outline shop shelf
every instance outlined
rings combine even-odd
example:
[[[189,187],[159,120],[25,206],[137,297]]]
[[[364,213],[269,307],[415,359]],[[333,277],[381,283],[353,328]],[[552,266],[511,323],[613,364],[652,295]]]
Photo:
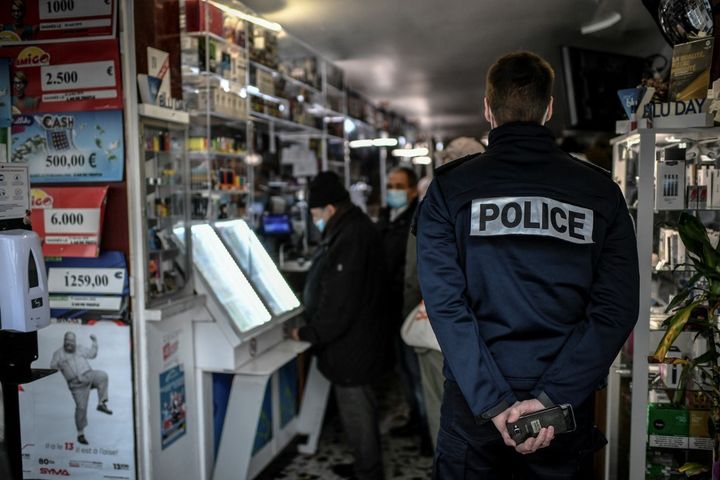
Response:
[[[299,87],[307,90],[320,96],[322,92],[318,89],[306,83],[296,79],[277,70],[273,69],[254,61],[250,60],[249,65],[257,69],[266,71],[274,76],[279,76],[290,83],[292,83]]]
[[[239,159],[243,159],[248,154],[245,151],[232,153],[213,150],[209,150],[205,151],[189,151],[188,156],[192,159],[200,159],[202,160],[213,157],[221,157]]]
[[[311,133],[323,135],[322,130],[311,127],[290,121],[278,118],[258,112],[251,112],[249,116],[258,121],[268,123],[274,123],[276,127],[280,127],[280,130],[285,129],[289,131]]]
[[[238,51],[242,52],[246,52],[246,48],[229,41],[221,36],[218,35],[211,32],[186,32],[182,34],[189,37],[198,38],[207,38],[225,46],[236,49]]]

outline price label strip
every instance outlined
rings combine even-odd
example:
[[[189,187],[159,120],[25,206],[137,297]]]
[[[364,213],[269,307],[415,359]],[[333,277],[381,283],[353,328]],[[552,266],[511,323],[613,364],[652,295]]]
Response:
[[[42,102],[55,102],[117,98],[115,63],[110,60],[91,62],[67,64],[41,67],[42,97]],[[62,91],[65,93],[54,93],[49,94],[45,92],[58,92]]]
[[[104,311],[117,311],[121,309],[122,303],[122,297],[109,296],[51,295],[49,298],[50,308],[57,310],[81,310]]]
[[[111,0],[39,0],[40,31],[96,28],[110,26],[112,21],[113,7]],[[106,17],[102,18],[85,19],[89,17]]]
[[[122,295],[123,293],[127,274],[125,269],[117,268],[50,268],[48,272],[48,279],[49,291],[52,293],[80,293],[109,294]]]

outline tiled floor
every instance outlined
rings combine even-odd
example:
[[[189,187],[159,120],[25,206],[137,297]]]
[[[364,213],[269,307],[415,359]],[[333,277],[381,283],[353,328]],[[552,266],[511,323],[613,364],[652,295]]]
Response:
[[[395,438],[388,434],[390,428],[404,423],[406,408],[402,400],[402,396],[394,383],[388,383],[378,390],[378,397],[380,405],[381,429],[386,479],[409,480],[423,480],[431,478],[432,458],[421,456],[418,449],[419,439],[415,437],[405,438]],[[335,409],[329,406],[328,413],[320,440],[317,454],[313,456],[305,456],[297,453],[293,444],[257,478],[261,480],[273,480],[277,479],[298,480],[320,479],[325,480],[338,480],[342,479],[331,471],[331,465],[352,462],[352,455],[343,442],[343,435]]]

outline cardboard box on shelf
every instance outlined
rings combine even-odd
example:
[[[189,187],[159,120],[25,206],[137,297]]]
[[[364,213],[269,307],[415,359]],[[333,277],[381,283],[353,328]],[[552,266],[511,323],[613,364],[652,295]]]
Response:
[[[706,410],[689,410],[689,448],[693,449],[708,450],[713,450],[713,441],[709,433],[708,424],[710,420],[710,411]]]
[[[219,36],[223,36],[223,26],[224,20],[223,13],[219,8],[204,0],[186,0],[185,5],[187,32],[202,32],[207,31]]]

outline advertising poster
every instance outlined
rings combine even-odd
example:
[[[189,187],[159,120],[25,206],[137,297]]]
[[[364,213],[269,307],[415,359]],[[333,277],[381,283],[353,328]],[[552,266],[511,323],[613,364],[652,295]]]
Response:
[[[17,42],[40,41],[83,37],[110,36],[114,35],[115,30],[117,5],[115,0],[4,0],[0,7],[0,42]]]
[[[178,365],[165,371],[160,374],[160,396],[161,418],[161,442],[163,450],[170,446],[176,441],[187,433],[186,414],[186,404],[185,381],[184,371],[182,365]]]
[[[12,117],[12,99],[10,81],[10,60],[6,58],[0,58],[0,129],[5,129],[11,127]]]
[[[58,372],[30,384],[23,385],[19,394],[22,433],[24,478],[42,480],[63,477],[75,479],[98,480],[104,479],[123,480],[135,479],[134,450],[133,391],[131,375],[130,327],[114,322],[82,323],[55,323],[38,332],[39,358],[34,364],[34,368],[56,368]]]
[[[50,113],[14,116],[12,129],[11,162],[18,163],[27,163],[30,168],[30,175],[33,183],[69,183],[122,181],[124,170],[124,143],[122,110],[81,112],[56,114]]]
[[[116,109],[122,109],[121,72],[119,58],[118,41],[110,39],[94,41],[90,43],[62,43],[26,46],[3,47],[1,55],[10,59],[11,64],[12,100],[13,115],[28,115],[40,112],[69,112]]]
[[[97,257],[99,253],[108,186],[100,187],[55,187],[35,188],[31,190],[31,217],[33,230],[42,238],[43,254],[47,257]],[[51,308],[82,308],[79,306],[63,306],[57,305]]]

